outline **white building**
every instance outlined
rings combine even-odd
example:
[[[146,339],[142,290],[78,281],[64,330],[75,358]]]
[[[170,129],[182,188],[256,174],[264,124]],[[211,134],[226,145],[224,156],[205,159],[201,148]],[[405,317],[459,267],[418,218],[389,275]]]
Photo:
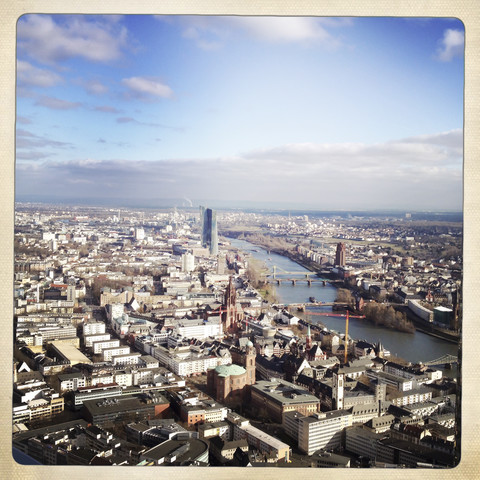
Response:
[[[216,338],[223,338],[223,326],[220,317],[215,318],[211,318],[207,320],[199,319],[180,319],[174,328],[174,333],[183,338],[195,338],[201,340],[211,337]]]
[[[120,341],[117,339],[108,339],[110,340],[97,341],[93,342],[92,345],[93,353],[96,354],[100,354],[105,349],[110,349],[121,346],[120,345]]]
[[[218,356],[205,354],[193,351],[188,347],[181,347],[173,349],[169,349],[162,346],[154,347],[152,354],[154,358],[158,359],[160,364],[164,366],[177,375],[182,376],[190,376],[204,373],[210,368],[214,368],[220,365],[228,365],[232,363],[230,352],[225,351],[223,356]]]
[[[58,381],[60,393],[63,393],[67,391],[72,391],[76,390],[80,387],[86,387],[86,379],[84,375],[80,373],[71,373],[69,374],[58,374]]]
[[[328,412],[320,412],[307,417],[303,417],[299,419],[298,445],[300,450],[311,456],[315,452],[321,449],[334,449],[342,445],[342,433],[345,428],[352,425],[352,414],[344,410],[335,410]]]
[[[123,387],[128,387],[133,385],[133,376],[131,371],[119,370],[118,370],[113,373],[114,381],[114,382]]]
[[[182,255],[181,260],[181,266],[182,272],[186,272],[188,273],[192,272],[195,268],[195,264],[194,257],[195,256],[190,253],[186,253]]]
[[[84,336],[84,344],[86,348],[92,348],[94,342],[95,343],[101,342],[103,341],[107,341],[111,339],[111,335],[108,333],[101,333],[97,334],[89,335]]]
[[[118,355],[113,355],[112,358],[112,363],[115,365],[135,365],[139,363],[141,354],[137,352],[130,353]]]
[[[130,353],[130,347],[117,345],[118,346],[107,347],[102,350],[103,360],[103,361],[107,362],[111,362],[113,357],[114,356],[121,355],[125,355]]]
[[[91,322],[87,323],[84,323],[83,328],[83,334],[84,338],[86,336],[98,334],[104,334],[106,331],[106,327],[105,323],[101,322]]]
[[[240,424],[234,424],[234,440],[246,439],[249,445],[272,457],[277,461],[282,460],[288,462],[290,457],[291,450],[289,445],[259,429],[247,423],[243,422]]]
[[[139,227],[138,226],[135,230],[135,239],[136,241],[140,241],[144,240],[145,236],[145,233],[143,228]]]

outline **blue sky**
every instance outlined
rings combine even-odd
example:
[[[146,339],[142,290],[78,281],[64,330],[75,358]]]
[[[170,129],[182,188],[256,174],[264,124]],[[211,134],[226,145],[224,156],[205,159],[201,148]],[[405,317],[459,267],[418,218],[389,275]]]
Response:
[[[462,206],[464,27],[457,19],[287,17],[27,15],[18,19],[17,33],[16,199],[87,200],[109,199],[113,203],[154,205],[164,199],[191,199],[193,204],[279,206],[284,208],[353,209],[461,210]]]

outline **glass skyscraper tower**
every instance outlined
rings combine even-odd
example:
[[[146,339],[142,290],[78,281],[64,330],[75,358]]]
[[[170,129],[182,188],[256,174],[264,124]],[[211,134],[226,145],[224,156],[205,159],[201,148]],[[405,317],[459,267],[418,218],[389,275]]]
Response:
[[[208,247],[211,255],[218,255],[218,240],[217,225],[216,212],[208,208],[200,207],[200,220],[202,227],[202,244],[204,247]]]

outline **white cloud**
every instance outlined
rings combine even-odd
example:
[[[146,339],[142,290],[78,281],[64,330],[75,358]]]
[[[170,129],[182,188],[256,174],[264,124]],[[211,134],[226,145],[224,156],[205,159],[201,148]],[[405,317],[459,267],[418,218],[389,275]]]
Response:
[[[94,95],[102,95],[108,92],[108,87],[98,80],[90,80],[85,82],[84,83],[84,87],[87,92]]]
[[[233,17],[231,20],[232,24],[236,24],[252,36],[261,40],[272,42],[288,43],[293,42],[316,42],[332,46],[338,43],[327,31],[316,18],[312,17]]]
[[[244,34],[264,42],[275,43],[301,43],[311,45],[319,45],[329,48],[337,48],[341,43],[340,39],[330,33],[331,29],[352,25],[352,19],[348,18],[341,19],[333,18],[309,17],[259,16],[186,16],[179,19],[183,28],[183,36],[196,42],[198,47],[207,50],[218,49],[234,34]],[[160,17],[160,21],[166,21]]]
[[[459,156],[463,156],[463,130],[461,129],[454,130],[433,135],[423,135],[404,139],[400,142],[409,143],[418,143],[426,145],[431,145],[434,147],[442,147],[448,149],[453,154]]]
[[[170,98],[173,96],[173,92],[171,88],[163,83],[159,80],[154,78],[140,77],[130,77],[122,80],[122,83],[129,89],[129,93],[135,97],[142,99],[146,99],[154,97],[166,98]]]
[[[16,133],[15,145],[16,149],[16,160],[38,160],[55,155],[51,150],[60,148],[63,149],[72,147],[72,145],[68,143],[50,139],[46,137],[39,136],[29,131],[23,129],[17,128]]]
[[[436,58],[441,61],[447,62],[452,60],[455,57],[460,57],[464,55],[464,32],[458,30],[450,29],[445,30],[443,38],[439,41],[440,45],[436,53]]]
[[[17,60],[17,78],[19,82],[25,85],[43,87],[51,87],[62,83],[62,78],[57,74],[49,70],[38,68],[32,65],[28,61]]]
[[[108,113],[112,113],[116,114],[120,113],[120,110],[119,110],[115,107],[108,105],[101,105],[95,107],[94,110],[97,111]]]
[[[128,34],[126,28],[115,22],[102,17],[95,17],[91,18],[79,15],[54,17],[47,15],[32,14],[23,16],[19,21],[17,31],[19,49],[31,57],[43,63],[52,65],[70,58],[79,57],[96,62],[108,62],[119,59],[122,54],[122,50],[127,46]]]

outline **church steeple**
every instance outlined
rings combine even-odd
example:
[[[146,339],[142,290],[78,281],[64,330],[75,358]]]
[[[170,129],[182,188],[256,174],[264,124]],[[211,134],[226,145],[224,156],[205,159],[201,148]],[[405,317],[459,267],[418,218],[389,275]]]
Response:
[[[224,305],[226,311],[224,317],[224,332],[231,332],[236,330],[236,291],[235,287],[233,283],[233,278],[231,275],[225,292]]]
[[[307,356],[312,347],[312,341],[311,334],[310,325],[308,325],[306,339],[306,345],[305,349]]]

